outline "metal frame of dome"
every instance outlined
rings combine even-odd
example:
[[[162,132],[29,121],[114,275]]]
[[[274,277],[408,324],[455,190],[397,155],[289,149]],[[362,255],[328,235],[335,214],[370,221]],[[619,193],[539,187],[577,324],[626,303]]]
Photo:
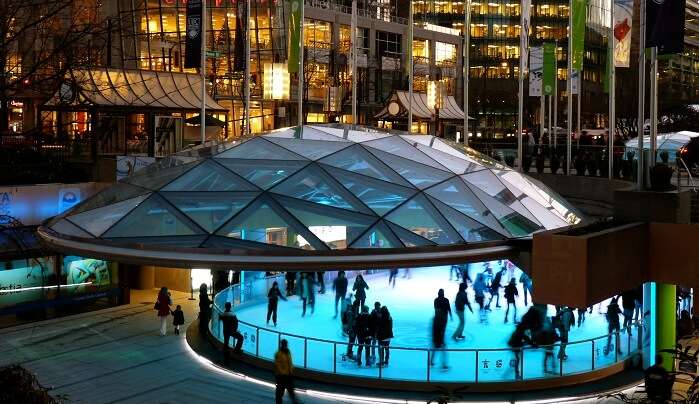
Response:
[[[513,253],[512,240],[529,237],[533,232],[577,224],[582,217],[561,198],[541,184],[469,148],[431,136],[344,125],[310,125],[276,130],[243,141],[196,148],[171,156],[119,182],[50,221],[38,231],[44,241],[58,249],[88,255],[114,258],[126,262],[221,266],[226,264],[259,269],[266,265],[329,267],[367,265],[403,265],[410,262],[436,262]]]

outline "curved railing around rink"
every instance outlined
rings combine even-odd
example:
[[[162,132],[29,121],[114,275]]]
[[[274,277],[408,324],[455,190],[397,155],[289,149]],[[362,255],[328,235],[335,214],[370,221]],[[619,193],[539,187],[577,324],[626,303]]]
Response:
[[[642,350],[644,326],[638,322],[633,325],[631,334],[624,331],[618,334],[620,350],[616,349],[616,336],[611,333],[613,346],[610,353],[606,351],[608,335],[570,342],[564,347],[568,360],[558,356],[562,343],[546,346],[526,346],[521,349],[518,377],[515,369],[516,363],[514,351],[509,348],[457,348],[437,349],[390,346],[389,366],[359,366],[346,355],[348,343],[328,340],[293,334],[255,325],[244,321],[239,321],[239,331],[244,337],[243,350],[245,354],[273,362],[281,338],[288,340],[294,367],[346,376],[402,381],[476,383],[518,381],[560,377],[584,373],[611,366],[629,358]],[[256,279],[245,283],[242,296],[239,283],[229,287],[215,295],[210,326],[210,332],[222,342],[223,338],[219,316],[226,301],[231,303],[237,309],[266,302],[266,293],[275,280],[283,291],[284,275]],[[553,350],[554,364],[544,373],[543,364],[546,347]],[[447,355],[448,370],[442,369],[442,351]],[[353,351],[356,356],[358,344],[354,344]],[[433,354],[435,366],[429,365]],[[378,346],[374,358],[379,359]]]

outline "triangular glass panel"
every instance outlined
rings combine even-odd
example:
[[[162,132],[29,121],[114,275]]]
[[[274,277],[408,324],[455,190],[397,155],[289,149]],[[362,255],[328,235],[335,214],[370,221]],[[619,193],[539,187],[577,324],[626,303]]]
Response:
[[[435,243],[420,236],[410,231],[399,226],[389,222],[388,225],[393,232],[401,241],[406,247],[428,246],[435,245]]]
[[[281,160],[305,160],[305,158],[299,155],[281,147],[262,137],[256,137],[215,156],[215,158],[248,159]]]
[[[281,128],[279,129],[272,130],[263,135],[267,138],[285,138],[289,139],[297,137],[294,135],[299,131],[295,131],[294,128]]]
[[[541,196],[537,195],[537,191],[528,188],[523,184],[520,185],[525,188],[525,190],[515,186],[503,178],[501,178],[502,182],[518,199],[526,209],[536,217],[538,222],[542,224],[547,229],[552,229],[568,225],[568,223],[554,211],[552,207],[547,202],[545,205],[541,203]]]
[[[304,231],[282,216],[270,203],[258,199],[237,215],[216,232],[217,235],[267,244],[311,250],[316,249],[302,235]]]
[[[352,145],[352,143],[348,142],[335,141],[317,140],[293,139],[273,138],[269,138],[270,141],[305,157],[311,160],[316,160],[336,152]]]
[[[413,161],[444,171],[448,171],[449,170],[423,153],[399,136],[392,136],[372,141],[365,142],[361,145],[367,146]]]
[[[277,185],[269,191],[271,192],[304,200],[322,205],[366,213],[371,213],[368,209],[349,192],[337,183],[317,165],[313,164],[303,169]]]
[[[53,230],[61,234],[85,238],[90,238],[95,237],[84,230],[80,228],[66,219],[61,219],[50,226]]]
[[[379,160],[360,145],[354,145],[336,153],[328,156],[318,161],[328,165],[385,181],[406,186],[411,186],[404,179]]]
[[[483,170],[466,174],[461,176],[467,183],[483,191],[488,195],[519,213],[534,223],[539,223],[535,217],[525,208],[517,198],[500,180],[491,170]]]
[[[403,246],[399,239],[388,229],[386,223],[380,222],[375,225],[364,233],[356,240],[351,244],[350,248],[398,248]]]
[[[448,206],[432,198],[429,199],[440,212],[459,233],[464,240],[468,243],[482,242],[500,240],[504,240],[503,235],[483,224],[474,220],[467,216],[462,214]]]
[[[507,234],[496,218],[486,207],[481,200],[476,197],[473,193],[459,177],[455,177],[451,179],[427,189],[425,192],[439,201],[478,221],[503,234]]]
[[[488,209],[509,232],[513,237],[521,237],[530,235],[534,231],[540,230],[542,226],[528,219],[484,192],[472,185],[467,185],[472,192],[485,204]]]
[[[417,148],[424,153],[445,167],[446,167],[452,172],[456,174],[462,174],[480,170],[485,168],[467,159],[454,156],[432,148],[428,146],[418,145]]]
[[[145,169],[137,173],[122,180],[124,182],[152,190],[158,190],[172,181],[190,169],[196,166],[199,162],[195,161],[195,162],[188,163],[156,170],[149,170],[149,172],[143,172]]]
[[[191,235],[187,236],[180,235],[176,236],[158,236],[136,237],[114,237],[104,238],[107,240],[116,241],[124,243],[146,244],[162,246],[183,247],[196,248],[201,246],[203,242],[207,239],[208,235]]]
[[[164,187],[162,191],[252,191],[259,189],[240,177],[211,160],[206,160]]]
[[[453,173],[437,169],[388,153],[371,148],[371,152],[383,162],[387,164],[392,169],[416,187],[420,189],[424,189],[455,175]]]
[[[260,193],[256,192],[162,192],[161,195],[168,200],[186,215],[210,233],[215,231],[224,223],[250,203]]]
[[[340,128],[335,128],[327,126],[314,125],[310,125],[306,127],[309,127],[315,129],[318,131],[328,134],[332,137],[337,141],[346,141],[344,138],[345,130]],[[324,137],[323,136],[322,140],[331,140]],[[304,136],[305,139],[310,137]]]
[[[400,135],[400,137],[406,141],[411,144],[419,144],[424,145],[429,147],[432,143],[435,138],[434,136],[421,134],[419,135]]]
[[[156,194],[153,194],[103,234],[104,238],[115,237],[137,237],[160,236],[180,236],[202,234],[205,232],[184,215],[179,212],[160,196]]]
[[[100,191],[85,201],[82,202],[60,216],[64,216],[74,215],[79,213],[109,205],[145,194],[150,194],[149,190],[140,187],[134,186],[121,182],[117,182]]]
[[[343,249],[347,248],[348,244],[365,231],[376,219],[376,217],[368,216],[339,209],[332,208],[290,199],[276,197],[284,207],[288,211],[314,234],[319,239],[332,249]]]
[[[249,182],[263,189],[267,189],[290,176],[308,164],[310,161],[292,161],[274,160],[276,161],[262,160],[228,159],[216,159],[216,161],[228,169],[239,175]]]
[[[408,201],[386,216],[386,219],[421,236],[438,244],[455,244],[463,242],[457,233],[426,198],[423,194],[419,194]]]
[[[69,220],[99,238],[104,232],[130,212],[145,200],[151,194],[146,194],[140,196],[106,206],[70,216]]]
[[[413,188],[408,188],[397,185],[332,167],[323,165],[324,168],[339,182],[366,205],[379,215],[383,215],[414,195],[418,191]]]
[[[321,140],[341,142],[346,142],[342,135],[343,132],[340,130],[339,137],[337,132],[333,132],[332,128],[327,128],[316,126],[303,125],[302,131],[299,131],[299,135],[301,139],[316,140]]]
[[[289,250],[291,248],[268,244],[220,236],[212,235],[203,243],[202,247],[207,248],[211,248],[234,249],[262,251],[279,250]]]

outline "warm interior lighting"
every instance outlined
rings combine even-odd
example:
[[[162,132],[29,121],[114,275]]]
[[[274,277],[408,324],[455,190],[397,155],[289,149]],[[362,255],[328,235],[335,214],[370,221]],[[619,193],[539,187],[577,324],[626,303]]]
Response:
[[[265,63],[263,73],[263,89],[264,99],[271,100],[288,100],[290,96],[290,81],[287,64],[285,63]]]

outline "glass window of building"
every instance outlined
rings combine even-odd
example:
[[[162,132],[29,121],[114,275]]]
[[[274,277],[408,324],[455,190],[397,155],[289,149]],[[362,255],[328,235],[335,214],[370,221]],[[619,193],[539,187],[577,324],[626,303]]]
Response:
[[[441,66],[456,66],[456,45],[452,44],[445,43],[437,41],[435,44],[435,61],[436,65]]]
[[[429,64],[429,41],[421,39],[413,39],[413,58],[415,63]]]
[[[331,23],[312,19],[306,19],[304,23],[304,44],[306,47],[318,49],[331,49],[332,45],[332,27]]]
[[[376,33],[376,42],[377,52],[379,56],[400,57],[402,54],[402,48],[401,44],[402,40],[402,36],[400,34],[378,31]]]

